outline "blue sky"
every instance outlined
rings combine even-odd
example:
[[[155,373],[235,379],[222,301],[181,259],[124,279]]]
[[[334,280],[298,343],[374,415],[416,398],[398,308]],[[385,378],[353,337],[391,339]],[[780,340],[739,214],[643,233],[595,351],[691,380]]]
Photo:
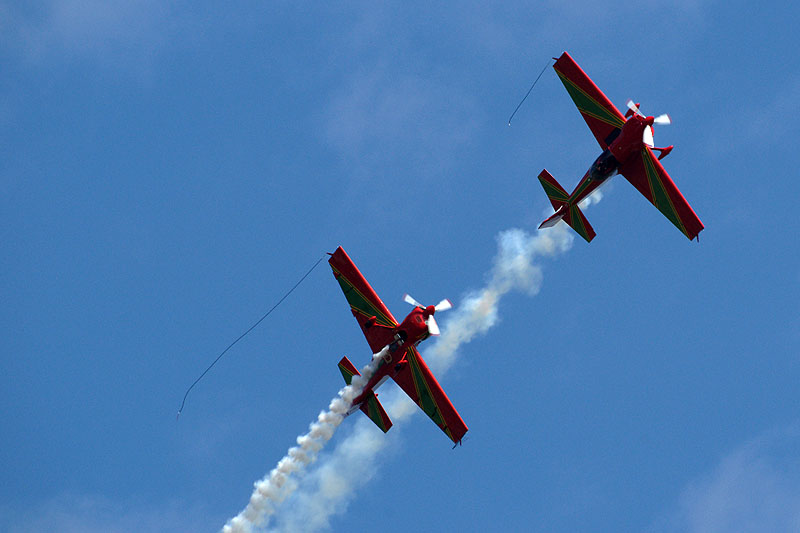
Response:
[[[554,73],[549,68],[508,128],[506,120],[548,58],[567,50],[617,106],[633,97],[647,114],[670,113],[674,125],[656,129],[656,143],[676,145],[664,165],[706,226],[698,244],[689,242],[623,179],[616,177],[586,214],[599,236],[590,244],[575,240],[560,254],[534,257],[538,284],[511,288],[498,303],[496,324],[459,347],[455,361],[438,377],[470,429],[463,447],[452,450],[438,428],[420,415],[401,420],[385,437],[357,417],[347,418],[270,524],[278,528],[558,531],[793,531],[800,522],[800,418],[796,383],[800,377],[800,261],[798,252],[796,116],[800,89],[796,8],[759,9],[745,2],[504,3],[501,8],[466,2],[457,5],[349,3],[335,8],[285,2],[112,2],[67,0],[25,4],[0,1],[0,215],[3,293],[0,370],[0,531],[216,531],[246,506],[255,482],[269,472],[343,385],[336,364],[343,354],[363,367],[370,352],[324,262],[266,322],[237,345],[192,392],[179,423],[174,416],[186,388],[220,351],[271,307],[319,257],[342,244],[396,316],[405,316],[404,292],[426,303],[449,297],[457,308],[489,284],[501,233],[517,228],[532,238],[549,205],[535,177],[545,167],[570,190],[600,150]],[[310,504],[324,471],[335,463],[346,465],[349,483],[321,509]],[[347,456],[357,437],[373,448]],[[436,351],[434,341],[425,342],[422,354]]]

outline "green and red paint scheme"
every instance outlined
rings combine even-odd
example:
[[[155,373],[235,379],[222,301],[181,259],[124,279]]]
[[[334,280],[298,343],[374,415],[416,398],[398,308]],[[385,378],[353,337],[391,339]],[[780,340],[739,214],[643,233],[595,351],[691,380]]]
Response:
[[[696,238],[704,226],[662,166],[660,160],[671,151],[673,147],[657,148],[652,146],[652,126],[656,118],[638,113],[638,104],[628,106],[632,108],[623,116],[577,64],[568,53],[564,52],[556,61],[553,67],[595,137],[603,150],[571,194],[567,193],[546,169],[540,173],[539,179],[556,213],[541,223],[540,228],[549,227],[563,220],[588,242],[596,235],[578,205],[609,178],[617,173],[621,174],[650,202],[690,239]],[[657,158],[652,150],[659,150],[660,154]]]
[[[398,323],[343,249],[339,247],[331,256],[329,260],[334,276],[339,283],[354,315],[375,357],[381,357],[377,368],[360,395],[353,400],[350,412],[360,408],[383,432],[388,431],[392,423],[378,400],[375,390],[390,377],[419,406],[454,443],[459,444],[468,429],[417,350],[417,344],[431,335],[427,322],[435,312],[434,306],[416,306],[402,322]],[[339,369],[348,385],[359,372],[346,356],[339,363]]]

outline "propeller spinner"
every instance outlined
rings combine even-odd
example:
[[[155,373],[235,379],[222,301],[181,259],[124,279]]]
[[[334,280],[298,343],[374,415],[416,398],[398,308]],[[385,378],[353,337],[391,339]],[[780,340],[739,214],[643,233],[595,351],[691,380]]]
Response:
[[[652,148],[654,147],[653,130],[649,125],[645,127],[643,134],[643,143]],[[653,118],[653,124],[662,125],[667,125],[671,124],[671,120],[668,114],[662,114]],[[641,117],[646,118],[644,114],[639,109],[638,105],[629,99],[626,104],[629,109],[635,114]]]
[[[434,306],[433,307],[433,311],[427,318],[426,323],[430,336],[436,336],[440,334],[440,330],[436,321],[433,313],[440,311],[445,311],[452,308],[452,304],[448,299],[444,299]],[[425,308],[425,307],[408,294],[405,294],[403,300],[408,303],[416,307]]]

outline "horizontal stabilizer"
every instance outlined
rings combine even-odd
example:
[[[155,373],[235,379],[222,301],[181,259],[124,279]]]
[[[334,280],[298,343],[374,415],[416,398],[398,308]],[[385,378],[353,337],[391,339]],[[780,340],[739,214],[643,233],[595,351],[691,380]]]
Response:
[[[556,212],[540,224],[539,229],[551,227],[555,225],[562,219],[589,243],[595,237],[595,233],[580,209],[576,204],[570,203],[570,196],[547,170],[542,170],[538,178]]]
[[[378,399],[376,394],[371,390],[361,405],[360,410],[366,414],[385,434],[391,427],[392,423]]]
[[[369,390],[359,408],[364,413],[385,433],[391,428],[392,423],[374,392]],[[360,373],[347,357],[343,357],[338,364],[340,370],[347,385],[351,384],[353,376],[361,375]],[[354,405],[351,409],[355,409]]]
[[[570,204],[566,210],[563,220],[588,242],[590,242],[596,235],[593,229],[578,206],[574,204]]]
[[[550,173],[544,168],[538,177],[553,207],[553,209],[557,211],[569,201],[569,194],[565,191]]]
[[[359,371],[355,367],[345,355],[338,364],[340,370],[347,385],[350,385],[354,375],[360,375]]]

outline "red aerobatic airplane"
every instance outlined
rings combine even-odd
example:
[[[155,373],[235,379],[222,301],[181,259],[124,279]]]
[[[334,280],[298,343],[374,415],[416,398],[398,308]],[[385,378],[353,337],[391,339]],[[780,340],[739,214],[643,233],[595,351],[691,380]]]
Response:
[[[355,317],[359,324],[373,353],[382,358],[379,365],[359,396],[354,399],[348,414],[360,408],[382,431],[387,432],[393,425],[377,398],[375,390],[390,376],[400,387],[445,433],[457,445],[467,431],[467,427],[416,349],[418,343],[432,335],[439,335],[439,330],[433,315],[437,311],[447,310],[452,306],[447,299],[434,306],[423,307],[407,294],[404,300],[414,306],[414,310],[399,324],[354,264],[343,248],[339,247],[330,257],[329,262]],[[347,357],[343,357],[338,366],[347,384],[351,383],[353,375],[361,375]]]
[[[645,116],[639,111],[639,104],[628,101],[629,108],[624,117],[577,64],[568,53],[564,52],[556,61],[553,67],[603,150],[572,193],[568,194],[545,169],[540,173],[539,179],[556,213],[541,223],[540,228],[553,226],[562,219],[588,242],[596,236],[594,231],[579,208],[579,203],[615,173],[621,174],[649,201],[691,240],[697,237],[704,226],[662,166],[660,160],[670,152],[673,147],[657,148],[653,145],[653,124],[670,124],[668,114],[657,117]],[[653,150],[659,151],[659,157],[654,156]]]

